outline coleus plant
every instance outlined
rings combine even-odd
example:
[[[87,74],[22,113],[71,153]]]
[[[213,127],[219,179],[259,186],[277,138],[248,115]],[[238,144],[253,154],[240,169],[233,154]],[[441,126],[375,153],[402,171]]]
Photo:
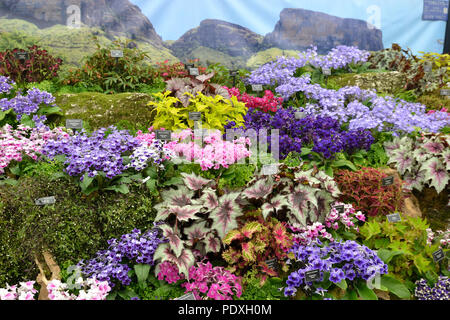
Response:
[[[229,265],[229,270],[234,273],[239,272],[243,274],[251,267],[258,269],[258,275],[263,283],[268,276],[278,276],[278,271],[267,263],[268,260],[275,259],[281,269],[286,272],[288,271],[288,266],[284,260],[287,258],[287,252],[293,244],[292,239],[292,235],[287,231],[286,224],[281,222],[274,218],[268,218],[266,222],[260,214],[250,214],[250,222],[247,217],[247,221],[240,229],[231,230],[223,240],[223,242],[227,247],[222,256]]]
[[[427,185],[436,189],[437,193],[441,192],[445,189],[449,182],[450,158],[450,135],[423,133],[421,136],[411,138],[407,136],[401,137],[397,137],[391,142],[386,142],[384,146],[389,159],[388,164],[394,164],[399,173],[402,175],[408,188],[422,191],[423,187]]]
[[[173,78],[167,81],[166,91],[169,91],[171,96],[178,98],[183,106],[187,108],[190,103],[190,96],[184,93],[189,93],[195,96],[200,92],[205,95],[210,96],[214,96],[219,95],[225,98],[229,99],[231,96],[225,88],[218,84],[209,83],[210,79],[214,78],[215,73],[211,71],[211,73],[188,78]]]

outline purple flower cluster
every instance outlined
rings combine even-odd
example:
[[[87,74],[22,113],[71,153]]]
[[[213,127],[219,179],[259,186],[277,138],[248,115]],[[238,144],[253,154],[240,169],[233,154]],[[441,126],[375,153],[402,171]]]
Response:
[[[140,141],[131,135],[125,130],[118,131],[114,126],[107,128],[103,128],[93,132],[90,136],[84,132],[76,134],[68,138],[59,138],[58,140],[50,141],[44,146],[42,153],[51,159],[58,155],[65,155],[66,159],[65,163],[67,166],[64,170],[71,176],[81,176],[82,181],[84,173],[88,173],[89,177],[93,177],[97,176],[99,171],[104,172],[107,178],[111,179],[126,170],[123,158],[124,155],[131,152],[140,145]]]
[[[25,97],[20,90],[14,98],[10,99],[4,98],[0,100],[0,111],[6,111],[12,109],[16,116],[17,121],[21,121],[23,115],[29,115],[36,114],[40,108],[44,105],[50,106],[54,106],[55,98],[49,93],[35,88],[28,91]],[[37,127],[43,126],[43,122],[47,120],[46,116],[40,116],[34,115],[33,119],[35,122]],[[0,84],[1,86],[1,79]]]
[[[352,64],[356,64],[362,62],[367,62],[370,56],[370,52],[365,50],[361,50],[356,47],[352,46],[345,46],[341,45],[334,48],[325,56],[315,56],[308,62],[313,66],[318,68],[341,69],[346,67]],[[315,46],[311,52],[315,52],[318,50]]]
[[[76,134],[68,138],[60,138],[57,140],[49,141],[43,148],[42,153],[51,159],[58,155],[62,155],[66,156],[66,166],[65,171],[71,176],[81,176],[82,181],[85,173],[88,173],[89,177],[93,177],[97,176],[99,171],[103,171],[107,178],[111,179],[125,171],[126,167],[122,158],[127,152],[131,152],[140,145],[139,140],[129,134],[127,130],[118,131],[114,126],[107,128],[103,128],[93,132],[90,136],[84,132]]]
[[[280,86],[291,81],[296,70],[309,64],[317,68],[342,69],[353,63],[356,64],[362,62],[366,62],[370,56],[370,52],[356,48],[358,47],[338,46],[330,51],[327,55],[323,56],[318,55],[316,46],[306,51],[299,54],[299,58],[291,57],[278,57],[277,60],[268,63],[253,71],[247,80],[248,84],[276,85]]]
[[[246,129],[253,129],[258,132],[261,129],[278,129],[280,138],[279,144],[280,156],[283,160],[291,152],[301,152],[302,147],[312,147],[312,150],[323,155],[327,159],[333,158],[336,153],[343,152],[352,153],[360,149],[364,149],[368,150],[374,141],[374,139],[370,131],[357,129],[347,131],[341,130],[339,122],[331,117],[313,116],[309,116],[302,119],[296,119],[295,115],[296,109],[290,108],[278,110],[274,115],[257,110],[249,110],[244,119],[245,121],[244,125]],[[230,122],[225,128],[230,129],[236,124]],[[268,142],[270,147],[271,137],[268,136]]]
[[[90,278],[94,277],[100,281],[107,281],[111,287],[115,286],[114,280],[117,280],[124,285],[128,285],[132,282],[128,273],[131,269],[128,263],[155,265],[153,259],[154,253],[160,244],[166,242],[160,235],[159,229],[154,228],[142,234],[140,230],[134,229],[131,234],[122,235],[120,240],[114,239],[108,241],[109,246],[107,250],[99,251],[94,259],[86,261],[82,260],[78,264],[83,274]]]
[[[0,94],[5,94],[3,93],[9,94],[15,83],[9,77],[1,76],[0,77]]]
[[[450,300],[450,279],[445,276],[440,276],[438,281],[433,288],[429,287],[426,280],[422,279],[416,282],[415,295],[418,300]]]
[[[295,294],[299,286],[306,285],[311,288],[314,283],[306,281],[305,276],[306,271],[319,270],[320,274],[320,278],[317,283],[324,281],[325,275],[329,274],[329,280],[334,283],[340,283],[343,279],[351,281],[359,278],[368,281],[378,274],[387,274],[388,270],[388,266],[376,255],[376,253],[365,246],[359,244],[354,241],[338,242],[333,242],[324,247],[321,242],[317,240],[309,245],[294,244],[290,251],[293,252],[297,261],[302,263],[306,266],[291,273],[286,282],[287,286],[284,292],[285,296],[291,296]]]

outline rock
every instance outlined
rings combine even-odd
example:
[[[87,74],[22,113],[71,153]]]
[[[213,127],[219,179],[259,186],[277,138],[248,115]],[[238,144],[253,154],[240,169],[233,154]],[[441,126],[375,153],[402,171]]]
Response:
[[[90,27],[99,27],[109,34],[117,36],[123,36],[137,40],[144,41],[161,48],[163,47],[162,39],[156,32],[153,26],[147,17],[143,15],[139,7],[133,4],[128,0],[0,0],[0,16],[10,19],[23,19],[35,24],[40,28],[47,28],[57,24],[66,25],[68,17],[73,13],[67,14],[67,8],[72,5],[77,5],[81,11],[81,23]]]
[[[177,57],[183,57],[186,53],[194,50],[199,47],[204,47],[219,51],[233,57],[240,56],[249,57],[260,50],[263,37],[255,33],[250,30],[239,25],[219,20],[208,19],[202,21],[199,27],[190,30],[184,34],[181,38],[169,45]]]
[[[396,93],[404,88],[406,82],[406,78],[405,74],[397,71],[389,71],[391,72],[376,73],[348,74],[336,76],[336,80],[343,86],[347,85],[352,86],[357,86],[363,89],[369,90],[374,89],[381,93],[387,93],[392,94]]]
[[[60,268],[53,257],[49,252],[45,251],[41,254],[44,258],[45,263],[41,263],[37,257],[35,257],[35,261],[40,271],[39,275],[37,277],[36,281],[41,287],[39,294],[38,300],[49,300],[48,295],[47,285],[50,281],[55,280],[61,280],[60,273],[61,272]],[[45,274],[46,270],[50,271],[51,276],[48,280]]]
[[[418,217],[422,217],[422,212],[421,212],[418,199],[410,192],[404,192],[405,199],[403,203],[402,208],[398,208],[404,216],[417,218]],[[396,181],[401,181],[401,178],[397,170],[390,168],[381,168],[378,170],[390,176],[394,176]]]
[[[319,12],[301,9],[284,9],[280,15],[280,19],[276,25],[274,31],[265,36],[263,44],[264,48],[277,47],[282,49],[301,50],[306,50],[313,44],[317,46],[319,54],[325,54],[338,45],[356,46],[362,49],[373,51],[383,50],[382,31],[373,27],[369,28],[368,23],[362,20],[352,19],[345,19]]]

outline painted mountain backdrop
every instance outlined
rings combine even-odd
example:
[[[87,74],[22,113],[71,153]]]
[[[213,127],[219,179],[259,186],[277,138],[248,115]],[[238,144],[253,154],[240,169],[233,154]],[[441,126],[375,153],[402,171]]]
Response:
[[[299,51],[305,50],[312,44],[317,45],[319,53],[325,53],[337,45],[354,45],[367,50],[381,50],[383,46],[381,30],[371,27],[363,20],[341,18],[318,12],[301,9],[283,9],[280,15],[280,19],[272,32],[264,36],[239,25],[215,19],[204,19],[198,27],[189,30],[176,41],[163,41],[148,18],[142,13],[139,7],[126,0],[0,0],[0,46],[0,50],[13,45],[14,41],[4,41],[7,37],[24,41],[22,37],[32,37],[64,58],[71,64],[77,64],[83,55],[93,52],[94,48],[88,36],[97,35],[105,44],[117,37],[131,38],[151,54],[154,61],[164,59],[185,61],[197,57],[203,62],[219,62],[231,67],[255,67],[279,55],[294,55]],[[80,8],[82,28],[73,30],[65,25],[71,13],[66,9],[73,4]]]

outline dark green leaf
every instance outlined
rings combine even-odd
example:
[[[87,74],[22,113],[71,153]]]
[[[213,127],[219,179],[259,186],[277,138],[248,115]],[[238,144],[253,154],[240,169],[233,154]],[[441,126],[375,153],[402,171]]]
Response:
[[[411,294],[407,287],[402,283],[398,280],[389,276],[385,275],[384,274],[381,278],[381,285],[387,288],[390,292],[394,294],[398,297],[402,299],[410,299]]]

